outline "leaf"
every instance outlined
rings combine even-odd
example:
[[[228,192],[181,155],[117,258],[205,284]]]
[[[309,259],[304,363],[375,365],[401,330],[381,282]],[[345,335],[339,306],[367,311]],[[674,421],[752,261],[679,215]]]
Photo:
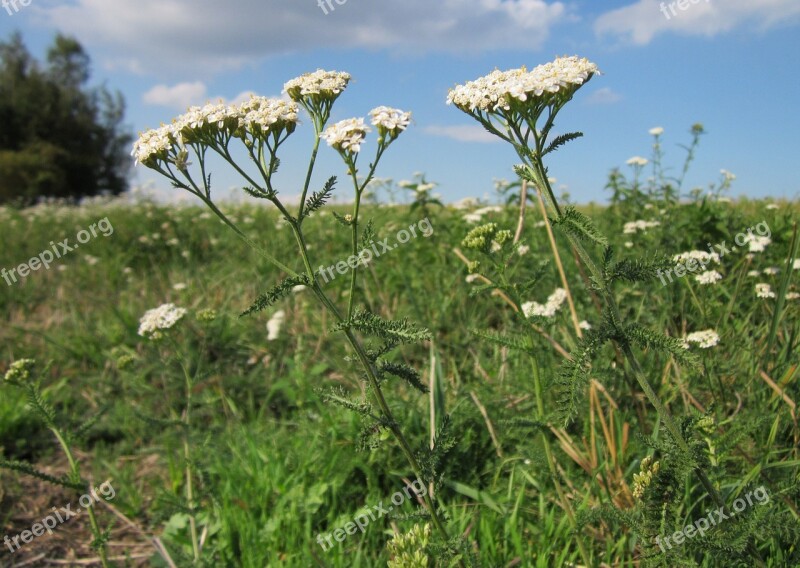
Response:
[[[698,365],[698,358],[684,347],[684,342],[676,338],[670,337],[637,324],[631,324],[624,329],[624,334],[626,339],[644,349],[653,349],[664,352],[670,353],[678,362],[695,367]]]
[[[298,220],[308,217],[327,203],[330,198],[337,181],[337,176],[333,176],[328,179],[321,191],[313,193],[307,200],[302,214]]]
[[[511,349],[530,353],[532,349],[528,336],[522,335],[513,335],[493,333],[492,332],[472,329],[470,333],[490,343]]]
[[[586,216],[579,212],[573,206],[568,206],[564,210],[560,218],[556,220],[551,220],[552,225],[560,227],[564,231],[571,234],[581,240],[588,241],[604,246],[608,245],[607,238],[596,228],[591,220]]]
[[[63,487],[82,491],[86,489],[86,484],[82,482],[76,482],[71,480],[66,476],[58,478],[45,473],[37,469],[32,465],[26,462],[11,460],[6,460],[0,457],[0,468],[4,468],[10,470],[26,474],[46,482]]]
[[[304,274],[299,274],[301,275],[288,277],[265,293],[259,296],[249,308],[240,314],[241,317],[266,309],[290,293],[295,286],[302,285],[311,285],[309,277]]]
[[[542,153],[542,156],[544,156],[573,140],[577,139],[583,136],[583,133],[579,132],[573,132],[571,133],[564,134],[555,138]]]
[[[399,343],[409,343],[431,339],[431,333],[426,329],[417,328],[415,324],[409,323],[407,318],[400,320],[386,320],[366,310],[357,310],[349,321],[341,322],[335,326],[334,330],[340,331],[349,328],[353,328],[363,333],[374,335],[389,340],[393,340]]]
[[[422,393],[426,395],[429,391],[428,387],[422,382],[422,378],[416,369],[408,365],[404,364],[381,361],[377,366],[380,373],[388,373],[404,380],[411,386]]]

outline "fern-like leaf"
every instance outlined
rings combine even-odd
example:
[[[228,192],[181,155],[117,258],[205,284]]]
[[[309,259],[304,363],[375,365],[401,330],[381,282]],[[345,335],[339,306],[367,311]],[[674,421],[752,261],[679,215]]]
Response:
[[[570,206],[565,208],[560,219],[556,220],[551,220],[552,226],[558,226],[564,231],[584,241],[588,241],[603,246],[608,246],[607,238],[598,230],[590,219],[578,211],[573,207]]]
[[[328,180],[321,191],[313,193],[307,200],[302,214],[298,220],[308,217],[313,213],[323,207],[328,202],[335,187],[337,180],[336,176],[332,176]]]
[[[579,138],[583,136],[583,132],[573,132],[558,136],[549,144],[547,148],[543,151],[542,156],[545,156],[551,152],[555,151],[560,147],[571,141]]]
[[[294,287],[300,285],[310,285],[310,281],[308,276],[303,273],[295,277],[288,277],[265,293],[259,296],[249,308],[240,315],[241,317],[264,310],[274,304],[281,299],[289,294]]]

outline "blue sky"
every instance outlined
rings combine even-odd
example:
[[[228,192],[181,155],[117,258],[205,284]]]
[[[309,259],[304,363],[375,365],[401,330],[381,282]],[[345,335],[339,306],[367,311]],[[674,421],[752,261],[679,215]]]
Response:
[[[559,115],[556,131],[583,130],[585,137],[564,147],[549,161],[550,171],[578,202],[604,201],[607,173],[634,155],[650,156],[650,128],[661,125],[667,165],[680,166],[684,155],[678,144],[688,143],[690,125],[700,121],[706,130],[687,188],[717,181],[723,168],[736,174],[732,195],[800,198],[796,136],[800,129],[800,2],[796,0],[684,0],[664,3],[654,0],[564,1],[512,0],[332,0],[333,10],[320,8],[316,0],[25,0],[30,5],[0,9],[0,37],[7,39],[12,30],[20,30],[32,53],[41,56],[57,30],[78,38],[93,59],[93,81],[123,92],[128,104],[127,121],[135,132],[167,122],[190,104],[236,99],[249,92],[278,97],[285,81],[305,72],[321,68],[349,71],[355,78],[334,109],[334,120],[362,115],[382,104],[413,111],[414,123],[385,157],[377,175],[401,180],[421,170],[447,201],[491,193],[493,178],[511,178],[515,157],[510,146],[489,140],[469,117],[444,103],[449,88],[499,68],[532,67],[561,55],[581,55],[597,63],[604,75],[594,77]],[[288,195],[302,177],[313,132],[306,123],[287,142],[281,174]],[[326,147],[319,177],[345,173],[337,155]],[[135,185],[154,180],[164,194],[170,193],[161,178],[138,166],[134,172]],[[222,170],[216,178],[222,190],[238,182]],[[363,148],[366,159],[375,141]]]

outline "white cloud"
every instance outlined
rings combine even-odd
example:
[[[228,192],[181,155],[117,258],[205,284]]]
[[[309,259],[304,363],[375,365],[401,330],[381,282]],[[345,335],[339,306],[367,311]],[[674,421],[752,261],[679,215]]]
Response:
[[[436,136],[444,137],[463,142],[491,143],[500,141],[500,139],[486,131],[484,128],[478,125],[454,125],[450,126],[438,125],[431,125],[423,128],[424,132]]]
[[[131,58],[150,72],[197,74],[199,69],[208,73],[239,67],[267,56],[323,48],[359,48],[400,50],[405,52],[440,51],[476,53],[499,48],[539,49],[547,39],[552,26],[572,18],[563,2],[547,0],[405,0],[392,2],[347,0],[344,4],[333,3],[335,10],[325,15],[314,0],[295,1],[277,0],[240,0],[230,5],[211,0],[77,0],[36,10],[46,24],[74,35],[85,45],[102,47],[110,58],[123,60],[132,67]]]
[[[149,104],[168,107],[182,111],[187,109],[189,106],[204,103],[207,90],[206,86],[202,81],[179,83],[173,86],[159,85],[154,86],[143,95],[143,101]]]
[[[622,100],[622,96],[611,89],[612,88],[605,87],[592,91],[585,100],[588,104],[599,105],[603,105],[612,104]]]
[[[733,29],[744,23],[762,30],[781,24],[788,24],[800,20],[800,2],[796,0],[702,0],[639,0],[635,3],[605,13],[595,21],[594,28],[598,35],[613,35],[635,44],[644,45],[660,34],[670,32],[692,35],[713,36]]]

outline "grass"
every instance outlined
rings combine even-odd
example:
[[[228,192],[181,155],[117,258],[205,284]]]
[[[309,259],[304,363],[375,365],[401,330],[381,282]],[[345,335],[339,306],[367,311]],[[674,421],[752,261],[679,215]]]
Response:
[[[413,475],[393,443],[358,452],[363,425],[355,415],[322,401],[321,390],[338,386],[354,396],[366,390],[327,314],[318,310],[307,290],[293,293],[270,311],[242,318],[237,316],[282,276],[240,244],[237,237],[200,207],[110,203],[73,207],[54,205],[0,210],[3,239],[0,267],[11,268],[105,217],[115,229],[12,286],[0,285],[2,362],[28,357],[51,363],[43,379],[44,393],[66,425],[77,425],[101,410],[106,411],[80,444],[85,476],[115,484],[114,513],[100,507],[101,520],[110,525],[112,550],[120,565],[167,565],[150,540],[157,535],[178,567],[191,563],[192,549],[185,506],[181,430],[154,421],[180,417],[183,379],[176,352],[195,376],[192,443],[205,565],[373,567],[387,563],[386,541],[419,521],[385,516],[326,552],[316,540],[402,489]],[[676,557],[658,557],[640,535],[650,534],[658,502],[672,504],[656,534],[669,535],[716,508],[694,478],[657,479],[641,500],[632,495],[633,478],[647,454],[673,460],[662,425],[610,345],[600,352],[575,420],[566,425],[547,414],[544,428],[537,412],[530,356],[477,338],[470,329],[512,334],[528,324],[495,294],[470,294],[480,284],[466,282],[467,268],[456,252],[471,226],[456,209],[432,206],[426,211],[435,234],[410,241],[372,263],[358,285],[368,308],[386,318],[408,317],[431,330],[435,341],[406,349],[397,360],[421,370],[426,383],[439,385],[439,396],[429,400],[399,382],[387,385],[389,403],[415,447],[425,447],[444,413],[451,415],[457,442],[442,467],[445,481],[437,498],[445,505],[450,534],[465,535],[482,566],[565,566],[580,559],[570,524],[556,493],[540,433],[553,449],[559,479],[582,524],[581,536],[596,566],[679,565]],[[612,242],[619,258],[705,249],[763,221],[769,225],[772,242],[763,253],[732,252],[721,259],[722,282],[702,287],[690,275],[663,286],[658,282],[616,285],[615,294],[625,319],[677,338],[709,327],[720,333],[720,345],[706,350],[693,347],[702,365],[695,371],[652,349],[639,353],[644,372],[695,444],[729,506],[745,490],[765,485],[770,505],[747,508],[740,521],[760,527],[761,537],[752,542],[767,566],[798,566],[798,441],[799,301],[757,298],[753,285],[767,281],[775,292],[797,292],[797,272],[787,266],[799,204],[783,202],[777,210],[758,200],[731,203],[700,196],[660,212],[620,204],[592,208],[591,217]],[[5,387],[0,398],[0,448],[5,459],[26,460],[43,467],[62,465],[51,436],[25,409],[23,395]],[[510,271],[518,281],[542,272],[531,299],[542,303],[561,281],[551,251],[540,217],[531,207],[522,239],[531,249],[511,262]],[[543,326],[534,348],[548,408],[557,406],[556,377],[564,356],[579,344],[566,308]],[[40,493],[33,509],[17,473],[2,473],[0,520],[4,534],[17,535],[64,501],[63,493]],[[293,237],[271,209],[231,204],[225,208],[254,240],[273,252],[294,247]],[[746,544],[733,540],[735,522],[718,527],[715,538],[690,538],[679,550],[684,565],[731,566]],[[306,224],[313,263],[329,265],[347,257],[350,234],[327,212]],[[190,310],[170,343],[151,344],[136,334],[142,313],[167,301]],[[596,327],[601,315],[562,234],[556,236],[578,316]],[[41,554],[63,558],[89,540],[87,531],[66,542],[38,539],[12,555],[3,547],[0,565]],[[406,206],[370,207],[361,216],[374,219],[379,240],[423,217]],[[287,313],[279,339],[267,343],[265,323],[278,307]],[[347,303],[350,279],[339,277],[325,286],[339,306]],[[623,234],[623,223],[639,218],[661,220],[661,225],[633,235]],[[510,206],[486,219],[514,231],[518,211]],[[136,526],[128,560],[117,535]],[[197,322],[193,314],[212,307],[219,315],[212,323]],[[405,502],[396,513],[410,516],[418,505]],[[704,431],[696,425],[705,414],[715,419]],[[675,492],[668,498],[655,494],[656,488]]]

